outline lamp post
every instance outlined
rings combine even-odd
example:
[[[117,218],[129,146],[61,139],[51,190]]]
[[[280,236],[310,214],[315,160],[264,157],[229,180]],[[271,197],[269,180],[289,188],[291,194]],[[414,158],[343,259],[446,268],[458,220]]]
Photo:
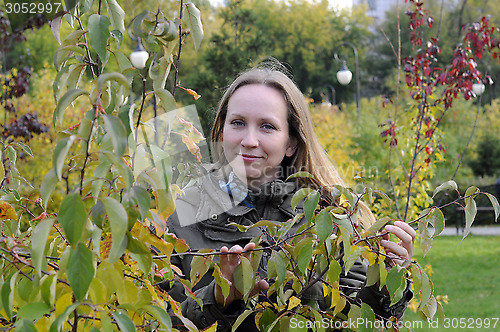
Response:
[[[359,74],[358,53],[357,49],[353,43],[347,42],[342,42],[337,46],[347,45],[351,47],[354,53],[355,61],[355,69],[356,91],[356,103],[358,122],[360,117],[360,108],[359,104],[360,100],[360,91]],[[345,85],[349,84],[352,78],[352,72],[348,68],[344,59],[342,68],[338,71],[336,75],[338,80],[340,84]],[[337,53],[334,54],[336,60],[339,60]]]
[[[146,67],[146,63],[149,58],[149,54],[143,47],[141,43],[141,38],[135,38],[137,44],[135,49],[130,55],[130,60],[132,64],[136,69],[141,70]],[[153,93],[152,98],[154,115],[155,137],[155,143],[158,143],[157,130],[156,131],[157,125],[157,108],[156,95],[157,94]],[[143,84],[143,89],[145,89],[146,79],[146,75],[145,73],[143,78],[142,76]]]
[[[331,84],[327,84],[323,87],[325,87],[329,89],[331,93],[331,97],[330,101],[332,106],[336,105],[336,93],[334,88]]]

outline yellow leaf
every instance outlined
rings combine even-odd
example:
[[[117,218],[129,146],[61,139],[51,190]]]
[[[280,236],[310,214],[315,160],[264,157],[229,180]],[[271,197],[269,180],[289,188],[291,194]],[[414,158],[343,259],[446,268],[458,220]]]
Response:
[[[5,219],[17,220],[18,217],[16,212],[14,208],[11,205],[11,204],[5,201],[0,201],[0,220],[7,220]]]
[[[325,284],[324,283],[322,284],[323,288],[323,294],[325,297],[328,296],[329,292],[330,292],[330,288]]]
[[[60,315],[64,312],[66,308],[73,304],[72,298],[73,294],[69,292],[59,296],[57,301],[56,302],[55,306],[56,312],[56,316]]]
[[[361,256],[366,259],[368,260],[370,266],[376,263],[377,259],[377,254],[376,254],[369,250],[366,250]]]
[[[300,305],[301,301],[297,297],[293,296],[292,296],[289,301],[288,306],[288,310],[290,310]]]
[[[339,290],[336,288],[332,288],[331,291],[331,298],[330,309],[334,307],[338,304],[341,297]]]
[[[200,331],[207,332],[215,332],[217,329],[217,322],[214,323],[214,324],[206,329]]]

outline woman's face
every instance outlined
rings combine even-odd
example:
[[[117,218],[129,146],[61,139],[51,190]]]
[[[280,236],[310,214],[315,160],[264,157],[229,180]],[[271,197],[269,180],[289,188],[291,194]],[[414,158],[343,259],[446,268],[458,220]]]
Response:
[[[279,174],[281,162],[285,156],[292,156],[296,148],[296,140],[289,136],[288,114],[287,105],[282,94],[276,89],[260,84],[249,84],[238,88],[229,99],[227,113],[223,129],[223,139],[222,143],[224,155],[240,180],[246,180],[249,187],[256,188],[277,178]]]

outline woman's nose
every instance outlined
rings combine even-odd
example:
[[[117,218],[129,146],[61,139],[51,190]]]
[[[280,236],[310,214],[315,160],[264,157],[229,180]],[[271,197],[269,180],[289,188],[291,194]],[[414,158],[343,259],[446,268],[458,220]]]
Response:
[[[250,129],[246,131],[241,141],[241,145],[247,147],[254,147],[258,146],[259,142],[258,140],[258,136],[255,130]]]

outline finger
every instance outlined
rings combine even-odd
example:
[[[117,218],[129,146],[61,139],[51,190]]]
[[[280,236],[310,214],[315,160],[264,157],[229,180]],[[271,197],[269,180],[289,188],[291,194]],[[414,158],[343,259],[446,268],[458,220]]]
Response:
[[[408,250],[404,247],[397,244],[391,241],[383,240],[380,241],[381,245],[386,249],[386,253],[392,253],[405,259],[409,259]]]
[[[416,231],[407,223],[400,221],[395,221],[394,224],[395,226],[399,227],[407,232],[412,238],[412,240],[415,240],[416,236]]]
[[[250,293],[250,297],[252,297],[257,294],[261,291],[266,290],[269,288],[269,283],[268,285],[267,281],[262,279],[255,283],[253,290]]]
[[[249,260],[251,260],[252,252],[255,248],[255,243],[251,242],[244,247],[243,252],[243,256]]]
[[[225,246],[223,246],[220,250],[221,254],[219,260],[220,267],[221,271],[221,274],[227,279],[231,277],[232,275],[232,269],[231,269],[229,260],[231,255],[227,253],[229,253],[229,249]]]
[[[235,245],[229,250],[228,261],[231,266],[232,266],[233,270],[239,263],[239,254],[241,254],[243,250],[243,249],[241,246],[237,245]]]
[[[406,244],[412,243],[413,241],[413,239],[410,234],[409,234],[403,229],[397,226],[389,225],[388,224],[385,228],[385,230],[393,234],[403,241]]]

